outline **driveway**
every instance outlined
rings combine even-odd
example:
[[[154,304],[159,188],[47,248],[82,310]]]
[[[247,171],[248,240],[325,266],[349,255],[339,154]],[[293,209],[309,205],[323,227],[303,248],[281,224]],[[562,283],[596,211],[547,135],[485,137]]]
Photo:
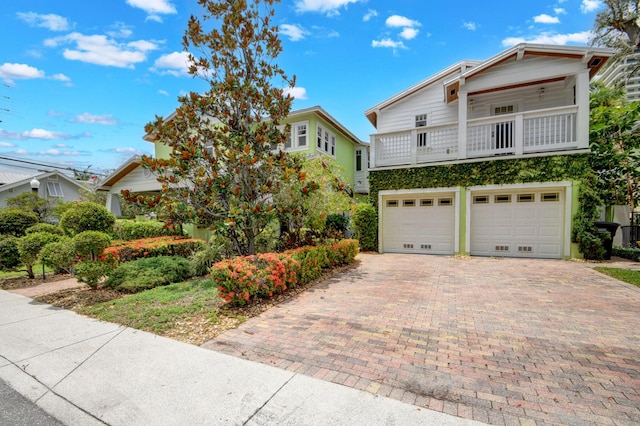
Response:
[[[391,254],[359,254],[359,266],[313,288],[203,345],[207,348],[237,356],[454,415],[494,424],[640,424],[640,289],[597,273],[587,263],[553,260],[469,258]]]

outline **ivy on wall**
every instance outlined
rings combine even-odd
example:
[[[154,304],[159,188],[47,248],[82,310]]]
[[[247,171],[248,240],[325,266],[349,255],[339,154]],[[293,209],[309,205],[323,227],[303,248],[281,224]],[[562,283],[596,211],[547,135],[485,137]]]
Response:
[[[497,160],[426,167],[418,167],[388,170],[371,171],[369,176],[370,188],[370,201],[377,209],[379,191],[424,188],[463,187],[484,185],[507,184],[572,180],[581,180],[589,171],[588,154],[578,154]]]

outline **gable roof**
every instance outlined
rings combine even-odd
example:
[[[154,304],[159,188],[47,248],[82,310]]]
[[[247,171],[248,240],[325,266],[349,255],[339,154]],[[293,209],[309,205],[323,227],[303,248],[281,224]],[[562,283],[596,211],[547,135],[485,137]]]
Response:
[[[135,155],[129,159],[121,165],[113,172],[103,180],[97,190],[108,190],[109,187],[115,184],[135,169],[141,164],[141,156]]]
[[[302,115],[309,113],[315,113],[334,127],[338,129],[354,143],[357,145],[369,145],[365,142],[356,137],[355,135],[339,122],[325,110],[320,106],[314,106],[308,108],[292,111],[291,111],[287,117],[287,119]]]
[[[368,145],[368,143],[361,140],[357,137],[320,106],[314,106],[308,108],[292,111],[291,110],[285,119],[293,118],[293,117],[309,113],[315,113],[328,122],[334,127],[340,130],[350,140],[357,145]],[[149,142],[155,142],[156,136],[152,133],[146,133],[143,137],[143,139]],[[164,121],[171,121],[176,115],[176,110],[164,119]]]
[[[590,77],[594,75],[615,52],[613,49],[584,46],[564,46],[522,43],[503,51],[485,61],[462,61],[455,64],[369,109],[365,111],[365,115],[373,125],[377,128],[377,111],[382,109],[421,90],[425,87],[451,74],[451,77],[442,84],[446,88],[461,84],[465,80],[473,77],[492,67],[512,58],[520,59],[526,55],[557,57],[566,57],[580,60],[587,64],[590,70]]]
[[[76,186],[79,188],[88,189],[82,183],[76,180],[71,178],[64,174],[56,170],[52,171],[46,172],[35,175],[25,175],[26,177],[20,180],[16,181],[0,186],[0,193],[8,190],[14,188],[19,187],[26,184],[29,185],[34,178],[40,181],[47,178],[55,175],[60,179],[64,180],[71,184]]]

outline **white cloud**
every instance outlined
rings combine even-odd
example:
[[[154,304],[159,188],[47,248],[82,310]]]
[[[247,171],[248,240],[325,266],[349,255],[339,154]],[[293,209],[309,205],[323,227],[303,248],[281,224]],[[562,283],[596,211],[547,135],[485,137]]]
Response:
[[[370,9],[369,9],[367,13],[363,17],[363,21],[368,22],[371,18],[376,17],[378,16],[378,12],[376,10]]]
[[[107,125],[115,125],[119,123],[118,120],[113,118],[111,114],[96,115],[86,112],[78,115],[74,118],[70,119],[71,122]]]
[[[558,8],[554,8],[554,13],[557,15],[565,14],[567,13],[565,9],[564,8],[556,7]]]
[[[34,139],[51,140],[60,139],[65,140],[86,137],[90,137],[90,134],[86,133],[75,135],[71,135],[58,132],[53,132],[48,130],[37,128],[31,130],[22,132],[13,132],[0,129],[0,138],[12,140],[23,140]]]
[[[372,43],[372,47],[376,48],[380,47],[385,48],[391,48],[396,49],[400,48],[402,49],[406,49],[406,46],[400,41],[396,42],[388,38],[387,39],[377,40],[373,40]]]
[[[162,22],[162,17],[159,15],[174,14],[178,13],[172,3],[166,0],[126,0],[126,3],[133,7],[138,8],[144,10],[148,14],[147,19],[158,22]]]
[[[129,154],[133,155],[136,154],[140,154],[143,152],[135,148],[129,147],[117,147],[119,148],[114,148],[107,151],[122,154]]]
[[[7,148],[12,148],[17,146],[17,145],[6,142],[0,142],[0,147]]]
[[[591,31],[583,31],[583,32],[564,34],[559,34],[545,33],[528,38],[520,37],[510,37],[503,40],[502,45],[507,47],[522,43],[547,44],[556,45],[579,44],[588,44],[589,41],[592,35]]]
[[[464,22],[462,25],[462,27],[466,29],[471,31],[475,31],[477,28],[477,24],[474,22]]]
[[[298,41],[305,38],[305,36],[310,33],[299,25],[295,24],[283,24],[279,26],[279,32],[288,37],[290,41]]]
[[[297,0],[295,3],[295,9],[297,13],[312,12],[317,12],[326,14],[330,16],[339,15],[339,9],[345,7],[351,3],[356,3],[362,0]]]
[[[157,91],[157,93],[165,96],[169,96],[169,93],[166,91],[161,89]]]
[[[121,22],[118,22],[113,25],[114,30],[106,32],[108,36],[115,38],[128,38],[133,34],[132,27],[125,24]]]
[[[155,61],[151,70],[162,75],[172,75],[176,77],[184,76],[188,76],[189,64],[188,53],[183,51],[184,52],[175,52],[162,56]]]
[[[549,15],[545,14],[542,14],[538,15],[533,18],[535,23],[551,24],[555,24],[560,23],[560,21],[558,17],[553,17]]]
[[[10,84],[17,79],[36,79],[45,77],[45,72],[34,67],[25,64],[11,63],[5,63],[0,66],[0,78],[6,82]]]
[[[50,149],[45,151],[40,151],[36,154],[38,155],[45,156],[51,156],[55,157],[64,156],[78,156],[83,155],[78,151],[63,151],[56,149]]]
[[[17,14],[18,18],[35,27],[40,27],[48,29],[52,31],[68,31],[71,27],[67,19],[61,16],[53,14],[40,14],[33,12],[18,12]]]
[[[290,95],[296,99],[302,100],[306,100],[307,99],[306,88],[300,87],[292,87],[294,88],[289,87],[289,88],[282,89],[285,95]]]
[[[385,24],[389,27],[417,27],[421,26],[420,22],[413,20],[403,16],[397,15],[393,15],[388,17]]]
[[[59,81],[69,82],[71,81],[70,78],[63,74],[59,73],[52,76],[51,75],[51,79]]]
[[[66,44],[75,44],[75,49],[68,48],[63,51],[63,55],[66,59],[82,61],[98,65],[119,67],[122,68],[134,68],[134,64],[145,61],[149,51],[158,49],[158,42],[151,42],[143,40],[134,41],[129,43],[119,43],[111,39],[104,35],[86,35],[75,32],[64,36],[47,39],[44,44],[49,47],[56,47]]]
[[[398,35],[402,38],[406,40],[410,40],[414,38],[418,35],[419,32],[420,31],[414,28],[408,28],[408,27],[403,29],[403,31]]]
[[[602,4],[601,0],[582,0],[581,7],[580,5],[580,10],[584,13],[588,13],[597,10]]]

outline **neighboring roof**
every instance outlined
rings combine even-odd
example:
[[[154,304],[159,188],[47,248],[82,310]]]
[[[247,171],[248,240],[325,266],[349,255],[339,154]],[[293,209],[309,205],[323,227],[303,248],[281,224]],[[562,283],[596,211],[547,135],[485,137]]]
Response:
[[[587,46],[563,46],[521,43],[506,50],[484,61],[462,61],[453,65],[373,107],[365,111],[365,115],[373,125],[377,128],[377,111],[382,109],[404,98],[413,94],[447,75],[457,72],[457,75],[444,82],[444,87],[450,86],[480,73],[487,69],[514,57],[521,58],[526,54],[545,56],[559,56],[580,59],[589,65],[591,78],[599,70],[610,57],[614,55],[615,50],[606,48],[599,48]]]
[[[25,175],[26,177],[18,181],[15,181],[11,183],[0,186],[0,193],[23,185],[28,184],[35,178],[40,181],[44,179],[54,175],[61,179],[65,180],[70,183],[80,188],[87,189],[87,187],[81,182],[71,178],[64,174],[56,170],[52,171],[46,172],[31,176]]]
[[[292,111],[288,114],[287,119],[292,118],[296,116],[303,115],[309,113],[315,113],[328,122],[334,127],[338,129],[350,139],[357,145],[368,145],[368,143],[363,141],[358,138],[350,131],[320,106],[314,106],[308,108]]]
[[[141,164],[141,157],[137,155],[132,157],[120,166],[112,173],[108,176],[104,180],[96,190],[106,190],[115,184],[135,169]]]
[[[10,183],[22,180],[35,175],[35,173],[31,174],[28,174],[10,171],[0,171],[0,185],[4,185]]]

